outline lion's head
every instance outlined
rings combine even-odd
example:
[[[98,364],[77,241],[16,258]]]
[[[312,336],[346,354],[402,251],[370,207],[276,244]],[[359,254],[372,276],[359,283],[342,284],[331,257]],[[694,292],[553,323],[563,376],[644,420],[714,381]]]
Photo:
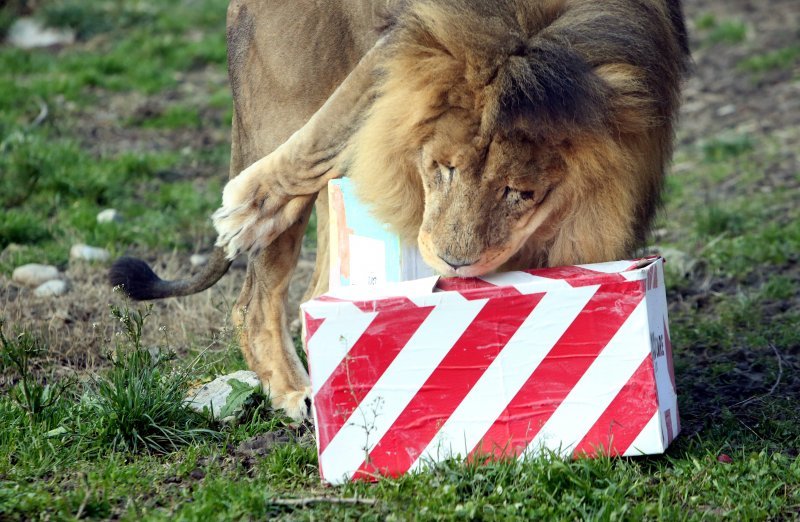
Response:
[[[605,1],[600,12],[594,1],[498,2],[478,4],[465,0],[414,3],[396,18],[389,39],[390,50],[382,66],[379,95],[354,138],[349,170],[361,197],[371,205],[376,216],[392,225],[407,241],[417,240],[425,261],[444,275],[476,276],[501,268],[599,261],[626,256],[642,239],[656,207],[665,168],[671,150],[672,122],[677,106],[679,79],[687,57],[680,27],[674,27],[670,3],[654,9],[633,2]]]

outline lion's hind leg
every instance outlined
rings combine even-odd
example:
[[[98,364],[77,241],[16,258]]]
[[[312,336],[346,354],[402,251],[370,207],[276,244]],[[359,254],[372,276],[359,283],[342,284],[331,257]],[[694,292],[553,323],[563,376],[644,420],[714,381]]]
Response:
[[[307,373],[299,358],[290,334],[288,324],[290,319],[286,305],[288,287],[298,259],[304,233],[313,205],[309,204],[301,212],[300,219],[291,225],[260,253],[250,255],[246,280],[242,292],[234,309],[234,321],[238,330],[243,353],[250,369],[257,373],[275,408],[284,410],[288,416],[298,420],[311,418],[311,390]]]

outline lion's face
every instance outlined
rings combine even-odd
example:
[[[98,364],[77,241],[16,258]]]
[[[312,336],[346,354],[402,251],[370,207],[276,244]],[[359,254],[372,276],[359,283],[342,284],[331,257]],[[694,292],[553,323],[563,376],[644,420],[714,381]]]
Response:
[[[419,246],[424,259],[433,268],[446,275],[467,277],[481,275],[496,269],[518,251],[554,210],[553,195],[567,173],[562,155],[565,144],[551,142],[519,129],[484,137],[479,136],[479,118],[463,108],[452,108],[436,120],[430,138],[420,147],[418,168],[425,194],[424,212],[418,238]]]

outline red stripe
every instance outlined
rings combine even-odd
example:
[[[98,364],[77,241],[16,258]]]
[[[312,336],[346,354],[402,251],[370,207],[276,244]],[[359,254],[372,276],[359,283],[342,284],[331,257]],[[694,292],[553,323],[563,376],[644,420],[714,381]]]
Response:
[[[412,307],[399,310],[380,312],[348,352],[345,358],[320,389],[314,399],[317,412],[329,412],[329,416],[319,420],[318,432],[320,453],[324,451],[328,444],[367,394],[432,311],[433,307]]]
[[[355,477],[365,478],[374,476],[375,472],[397,476],[406,472],[479,379],[541,300],[544,294],[530,294],[489,300],[481,311],[372,451],[367,462],[363,463]]]
[[[645,289],[641,281],[602,285],[532,374],[484,436],[471,455],[494,455],[500,457],[518,453],[525,449],[573,388],[644,297]]]
[[[607,273],[576,266],[566,266],[564,267],[556,267],[528,270],[527,273],[540,277],[563,280],[574,287],[578,287],[599,284],[606,284],[626,281],[625,277],[619,273]]]
[[[495,289],[499,287],[484,280],[477,278],[465,278],[454,277],[450,278],[440,278],[435,288],[439,291],[455,291],[460,292],[472,290],[488,288]]]
[[[664,413],[665,417],[665,422],[668,436],[667,443],[671,443],[674,439],[675,434],[674,434],[672,422],[671,410],[667,409]]]
[[[305,311],[304,316],[305,316],[306,330],[306,335],[305,339],[307,344],[314,335],[325,320],[325,318],[317,319],[313,317]]]
[[[324,294],[319,296],[314,299],[316,301],[330,303],[337,303],[348,302],[347,300]]]
[[[454,291],[458,292],[466,299],[472,301],[480,299],[491,299],[510,296],[517,296],[522,294],[515,287],[511,286],[498,286],[483,280],[476,278],[449,278],[445,279],[440,279],[436,289],[438,291]]]
[[[648,353],[645,359],[581,441],[577,444],[573,453],[576,456],[594,456],[599,453],[616,456],[624,454],[633,442],[656,413],[658,408],[654,370],[651,355]]]

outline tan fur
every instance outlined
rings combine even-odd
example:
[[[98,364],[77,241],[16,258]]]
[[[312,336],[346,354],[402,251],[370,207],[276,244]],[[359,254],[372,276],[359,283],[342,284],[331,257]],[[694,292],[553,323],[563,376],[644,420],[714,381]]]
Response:
[[[286,287],[297,258],[303,230],[318,192],[318,262],[309,297],[327,289],[327,180],[346,174],[352,178],[361,198],[407,241],[417,241],[427,263],[446,275],[473,276],[500,269],[594,262],[626,257],[641,243],[656,207],[670,152],[680,77],[686,65],[686,44],[679,1],[503,0],[476,3],[463,0],[280,2],[237,0],[229,8],[229,59],[235,106],[231,176],[236,176],[225,189],[222,207],[214,216],[220,245],[231,256],[251,252],[247,279],[236,310],[246,360],[271,390],[275,404],[297,418],[308,415],[309,384],[287,334]]]

